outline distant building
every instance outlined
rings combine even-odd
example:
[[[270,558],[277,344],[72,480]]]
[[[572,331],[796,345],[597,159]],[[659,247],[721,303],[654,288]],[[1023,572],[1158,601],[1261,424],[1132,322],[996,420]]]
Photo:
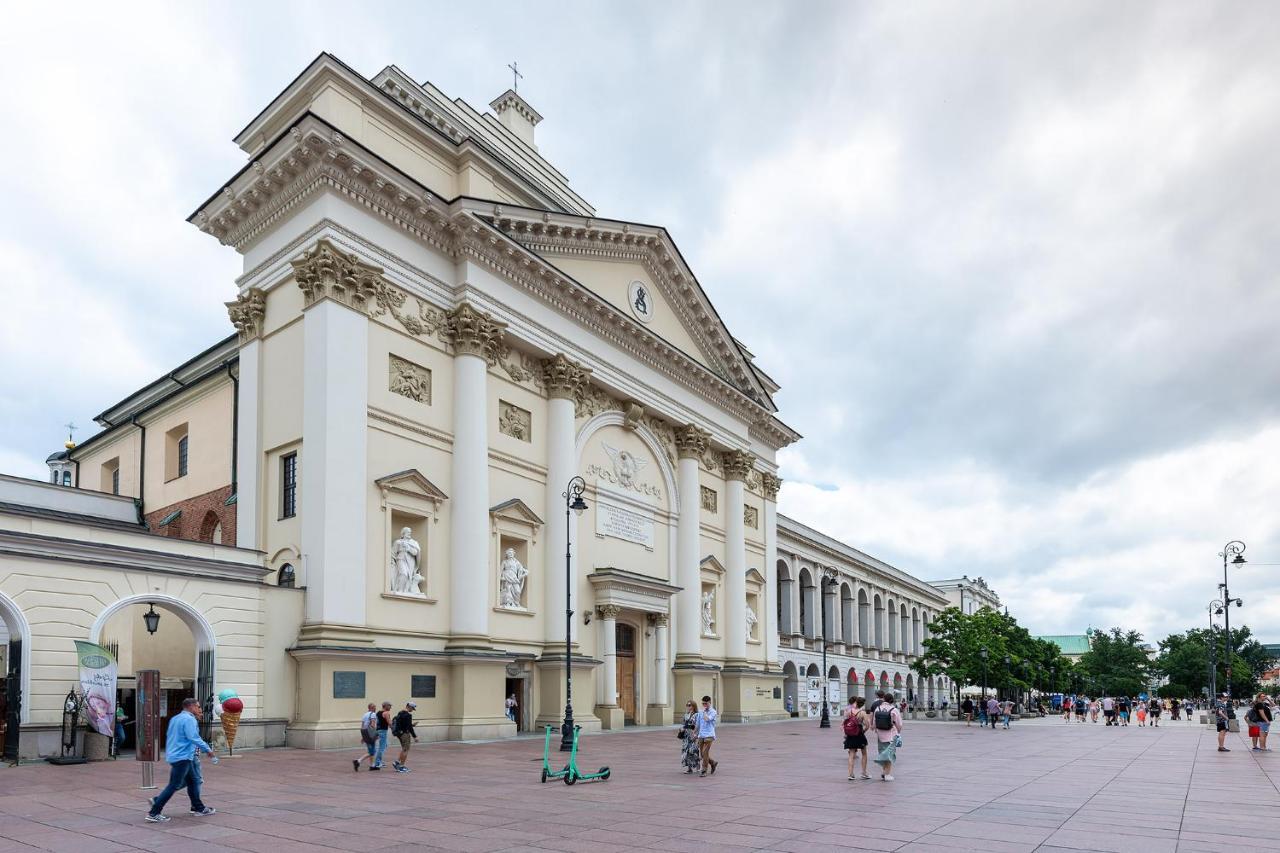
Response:
[[[962,613],[971,614],[985,606],[997,611],[1002,607],[999,597],[982,578],[971,579],[966,575],[960,578],[934,581],[929,584],[944,594],[951,605],[960,609]]]
[[[1035,639],[1051,642],[1057,645],[1064,656],[1070,659],[1073,663],[1079,661],[1082,656],[1090,650],[1091,646],[1090,636],[1086,633],[1078,635],[1040,635]]]

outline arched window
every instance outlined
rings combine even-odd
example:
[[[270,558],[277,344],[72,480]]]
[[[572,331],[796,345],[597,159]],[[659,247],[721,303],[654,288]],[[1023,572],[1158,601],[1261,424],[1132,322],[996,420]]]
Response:
[[[71,471],[65,469],[62,473],[62,486],[72,486],[72,476]]]
[[[289,563],[285,563],[279,568],[277,586],[290,588],[295,587],[296,581],[296,577],[293,566]]]
[[[199,541],[213,543],[219,540],[215,540],[215,529],[220,540],[220,520],[217,515],[213,510],[208,510],[202,520],[199,529]]]

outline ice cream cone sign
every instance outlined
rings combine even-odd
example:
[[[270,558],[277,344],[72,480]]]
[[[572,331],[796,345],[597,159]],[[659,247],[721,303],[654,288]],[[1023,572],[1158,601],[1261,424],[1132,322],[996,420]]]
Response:
[[[228,688],[221,691],[218,695],[218,712],[221,719],[223,732],[227,742],[229,755],[234,755],[234,745],[239,723],[244,706],[242,701],[233,689]]]

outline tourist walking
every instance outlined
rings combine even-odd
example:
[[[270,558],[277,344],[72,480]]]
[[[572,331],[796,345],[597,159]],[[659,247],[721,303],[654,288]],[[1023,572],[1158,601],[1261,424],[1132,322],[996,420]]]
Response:
[[[1225,740],[1229,725],[1229,720],[1234,718],[1234,712],[1227,698],[1227,694],[1223,692],[1213,706],[1213,711],[1217,731],[1218,751],[1223,753],[1231,750],[1225,746]]]
[[[392,719],[392,704],[388,701],[384,701],[376,715],[376,733],[377,741],[374,761],[369,769],[380,771],[383,767],[383,758],[388,746],[389,735]]]
[[[896,750],[901,741],[902,720],[900,712],[894,704],[892,694],[887,694],[885,703],[878,707],[873,716],[874,726],[878,747],[876,762],[881,766],[881,781],[890,782],[894,780],[892,773],[893,765],[896,760]]]
[[[1249,736],[1251,740],[1253,751],[1270,751],[1266,744],[1270,725],[1273,719],[1272,708],[1265,694],[1259,693],[1246,717],[1249,727]]]
[[[1014,703],[1009,699],[1007,697],[1001,705],[1002,724],[1004,729],[1009,729]]]
[[[987,718],[993,731],[996,730],[998,718],[1000,714],[1000,703],[993,694],[986,702],[986,710]]]
[[[960,709],[965,719],[966,727],[970,727],[974,714],[974,703],[971,697],[966,695],[960,705]]]
[[[859,753],[861,753],[861,779],[868,780],[872,777],[867,774],[868,752],[868,740],[866,735],[867,721],[864,711],[865,701],[862,697],[851,696],[843,718],[844,746],[848,756],[848,781],[855,781],[855,763]]]
[[[1129,698],[1125,696],[1121,696],[1118,701],[1117,706],[1117,711],[1121,726],[1127,727],[1129,724],[1130,709],[1131,707]]]
[[[1075,702],[1075,713],[1077,718],[1077,722],[1084,723],[1087,721],[1086,713],[1087,713],[1088,702],[1087,697],[1081,696],[1077,696]]]
[[[700,769],[700,753],[698,739],[697,707],[693,700],[689,700],[686,704],[680,732],[681,744],[681,761],[685,773],[692,774]]]
[[[170,818],[162,814],[164,807],[176,791],[185,787],[190,800],[190,813],[199,816],[213,815],[216,810],[202,803],[199,778],[193,771],[193,760],[198,749],[213,755],[213,750],[199,735],[198,720],[202,712],[199,701],[193,698],[183,700],[182,711],[170,720],[166,736],[166,759],[170,766],[170,779],[165,788],[150,801],[151,807],[145,821],[154,823],[167,822]]]
[[[1157,697],[1153,697],[1148,706],[1148,711],[1151,727],[1158,727],[1163,711],[1163,700]]]
[[[401,747],[398,759],[393,761],[393,767],[396,772],[403,773],[411,772],[406,765],[407,758],[412,744],[418,740],[413,720],[413,712],[417,707],[415,702],[407,702],[405,708],[397,713],[392,723],[391,733],[399,740]]]
[[[700,776],[705,777],[709,770],[713,776],[719,763],[711,758],[711,752],[716,736],[716,725],[718,714],[712,703],[710,695],[703,695],[702,700],[702,710],[698,712],[698,741],[701,764]]]
[[[1073,700],[1068,697],[1064,696],[1062,703],[1062,711],[1065,724],[1066,723],[1070,723],[1074,704]]]
[[[1100,710],[1100,701],[1095,697],[1089,702],[1089,711],[1092,722],[1097,724]]]
[[[377,749],[377,720],[378,716],[375,703],[370,702],[367,706],[367,710],[360,722],[360,735],[362,743],[368,754],[353,760],[353,769],[358,773],[361,762],[368,760],[370,765],[370,770],[374,769],[375,758]]]
[[[1139,727],[1145,727],[1148,714],[1147,706],[1146,702],[1140,700],[1136,707],[1136,715]]]
[[[506,715],[511,722],[515,722],[517,713],[518,705],[516,698],[516,694],[512,693],[505,701],[506,711]]]

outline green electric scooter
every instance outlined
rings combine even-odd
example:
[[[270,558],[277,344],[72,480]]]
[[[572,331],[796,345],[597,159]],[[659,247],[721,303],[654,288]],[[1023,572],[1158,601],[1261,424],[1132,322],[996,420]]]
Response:
[[[541,782],[544,783],[549,779],[565,778],[567,779],[570,773],[570,764],[559,770],[552,770],[549,761],[550,745],[553,733],[557,730],[549,725],[546,729],[546,735],[544,746],[543,764],[541,774]]]
[[[584,780],[588,781],[595,780],[607,781],[610,776],[610,769],[607,765],[592,773],[583,773],[578,769],[576,761],[581,727],[574,725],[573,741],[569,764],[566,769],[567,773],[564,777],[565,785],[572,785],[579,780]]]

